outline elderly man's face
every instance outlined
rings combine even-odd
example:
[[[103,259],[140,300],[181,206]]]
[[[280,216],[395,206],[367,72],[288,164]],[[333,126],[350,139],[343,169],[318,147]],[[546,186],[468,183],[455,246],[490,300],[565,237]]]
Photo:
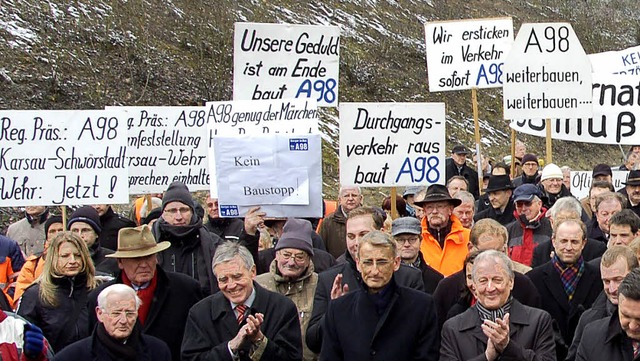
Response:
[[[479,262],[476,260],[474,266],[476,271],[473,277],[473,284],[478,302],[486,308],[491,310],[500,308],[506,303],[513,287],[513,280],[509,277],[508,273],[500,263],[494,260],[487,259]]]
[[[135,325],[138,313],[135,300],[131,294],[122,294],[111,292],[106,299],[106,309],[96,308],[97,319],[103,324],[108,334],[117,340],[123,340],[129,337]]]
[[[453,179],[455,180],[451,180],[447,188],[451,197],[453,197],[460,191],[468,191],[467,187],[467,183],[461,179]]]
[[[421,235],[412,234],[408,233],[403,233],[395,236],[394,239],[398,248],[401,259],[408,262],[413,262],[417,259],[420,249],[421,239],[422,239]]]
[[[47,237],[47,242],[51,242],[56,235],[60,232],[64,232],[64,228],[62,223],[55,223],[51,224],[47,232],[46,238]]]
[[[516,143],[515,150],[515,155],[516,157],[521,159],[525,154],[526,152],[526,145],[523,143]]]
[[[458,154],[452,153],[451,157],[456,165],[461,166],[466,164],[466,154]]]
[[[477,240],[477,245],[473,247],[476,250],[482,251],[489,250],[495,250],[501,252],[506,253],[506,240],[499,235],[495,234],[486,233],[479,236]]]
[[[216,276],[220,290],[227,299],[236,304],[244,303],[249,297],[253,290],[253,285],[252,281],[256,274],[256,269],[255,265],[249,270],[239,256],[236,256],[228,261],[216,265],[213,270]]]
[[[526,219],[530,221],[534,220],[539,214],[542,206],[542,201],[538,199],[535,199],[529,202],[525,201],[520,201],[516,202],[516,210],[519,215],[525,215]]]
[[[610,192],[608,188],[592,188],[591,190],[590,188],[589,198],[589,202],[592,212],[595,213],[596,207],[596,202],[597,196],[606,192]]]
[[[371,215],[362,215],[347,220],[346,225],[346,239],[347,249],[351,256],[355,261],[357,254],[358,246],[360,239],[370,232],[375,230],[375,223]]]
[[[572,265],[576,263],[580,257],[586,243],[586,239],[580,226],[573,222],[559,224],[555,236],[552,237],[552,242],[556,254],[563,263],[567,265]]]
[[[118,267],[123,271],[131,282],[137,286],[142,285],[152,280],[155,274],[157,265],[157,258],[155,253],[144,257],[128,258],[118,258]]]
[[[640,204],[640,185],[628,185],[625,187],[628,194],[629,200],[634,204]]]
[[[94,230],[89,224],[81,221],[75,221],[69,228],[69,230],[77,235],[84,241],[88,248],[92,247],[98,238],[98,234]]]
[[[173,226],[182,226],[187,225],[190,223],[193,213],[192,209],[184,203],[178,201],[174,201],[167,204],[162,213],[162,218],[169,224]]]
[[[462,223],[463,227],[467,228],[471,228],[473,224],[474,209],[474,205],[471,203],[463,202],[458,206],[453,209],[453,213]]]
[[[640,341],[640,301],[628,298],[623,295],[619,295],[618,311],[620,323],[623,330],[624,330],[628,337],[635,341]]]
[[[563,178],[550,178],[543,181],[541,181],[541,182],[545,191],[550,194],[554,195],[560,193],[563,182]]]
[[[606,295],[610,302],[615,305],[618,305],[618,290],[619,286],[629,271],[625,257],[618,257],[614,263],[608,267],[600,265],[601,277],[603,284],[603,288]]]
[[[363,197],[362,196],[357,188],[343,188],[338,200],[341,207],[347,213],[356,208],[361,206]]]
[[[438,202],[431,202],[423,204],[423,209],[427,218],[429,226],[438,229],[442,228],[446,226],[453,212],[453,205],[446,201],[442,201]]]
[[[310,264],[310,256],[305,251],[294,248],[284,248],[276,251],[276,264],[280,273],[285,279],[296,280],[303,274]]]
[[[598,224],[600,228],[604,233],[608,234],[610,230],[609,227],[609,221],[612,216],[616,213],[621,212],[622,208],[621,204],[617,201],[613,199],[601,201],[596,212],[596,219]]]
[[[366,243],[359,248],[357,262],[357,268],[361,273],[362,279],[368,287],[370,291],[376,293],[389,283],[393,274],[400,266],[400,257],[394,255],[391,247],[376,246]]]

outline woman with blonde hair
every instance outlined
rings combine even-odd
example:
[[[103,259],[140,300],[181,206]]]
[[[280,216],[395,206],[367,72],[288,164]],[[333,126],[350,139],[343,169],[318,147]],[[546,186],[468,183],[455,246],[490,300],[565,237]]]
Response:
[[[26,289],[18,306],[17,313],[40,327],[55,352],[59,351],[66,346],[89,335],[88,324],[87,295],[96,286],[95,269],[88,249],[84,241],[76,235],[70,232],[60,232],[52,241],[46,256],[43,271],[36,281]]]

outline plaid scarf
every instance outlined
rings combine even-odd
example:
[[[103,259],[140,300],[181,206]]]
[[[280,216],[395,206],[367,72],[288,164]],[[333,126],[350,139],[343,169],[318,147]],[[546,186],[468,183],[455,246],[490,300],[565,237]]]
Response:
[[[507,301],[503,306],[499,308],[494,310],[490,310],[482,306],[480,302],[476,302],[475,306],[478,312],[479,316],[482,321],[489,320],[495,322],[496,319],[504,319],[505,314],[509,313],[511,305],[512,305],[513,297],[510,295]]]
[[[558,272],[566,294],[567,294],[569,302],[571,301],[576,289],[576,287],[581,277],[584,272],[585,267],[582,255],[575,264],[571,265],[566,265],[560,260],[555,253],[552,259],[552,263],[554,267]]]

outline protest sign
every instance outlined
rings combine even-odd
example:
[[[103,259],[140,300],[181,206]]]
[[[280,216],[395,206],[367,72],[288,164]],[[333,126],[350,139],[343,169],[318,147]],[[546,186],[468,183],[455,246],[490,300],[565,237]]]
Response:
[[[206,129],[207,113],[204,107],[166,107],[107,107],[106,109],[120,112],[125,120],[128,128],[127,149],[127,165],[129,169],[129,192],[133,194],[162,193],[173,181],[180,181],[186,184],[191,191],[209,190],[210,177],[208,168],[209,164],[207,158],[209,136]]]
[[[513,43],[513,23],[511,18],[496,18],[492,19],[476,19],[457,21],[447,21],[429,22],[425,24],[426,53],[428,72],[429,92],[470,89],[474,87],[479,88],[489,88],[502,86],[503,78],[503,62]]]
[[[218,193],[216,181],[216,170],[215,153],[213,142],[215,136],[250,136],[272,134],[319,134],[317,104],[315,100],[299,99],[285,99],[283,100],[241,101],[221,102],[208,102],[205,106],[208,115],[207,124],[209,139],[209,171],[211,175],[210,190],[211,196],[216,198]]]
[[[127,139],[126,121],[113,112],[104,110],[10,110],[0,112],[0,206],[75,205],[128,203],[126,143]]]
[[[636,46],[620,51],[614,51],[592,54],[588,56],[591,63],[593,73],[603,73],[629,75],[640,75],[640,46]]]
[[[317,100],[319,106],[328,107],[335,107],[338,103],[340,28],[335,26],[247,23],[236,23],[234,35],[234,100],[254,100],[300,98]]]
[[[271,134],[256,136],[230,137],[215,136],[213,144],[214,153],[209,155],[216,162],[219,206],[219,212],[222,217],[242,217],[253,206],[258,206],[270,217],[322,217],[322,193],[321,134],[303,135]]]
[[[506,59],[504,66],[503,105],[505,119],[553,118],[587,118],[592,116],[591,65],[574,31],[569,23],[542,23],[538,24],[523,24],[517,35],[513,46]]]
[[[553,119],[551,133],[553,139],[602,144],[612,144],[633,145],[639,143],[638,139],[640,132],[636,125],[637,114],[640,114],[640,76],[628,76],[599,73],[593,73],[593,118],[576,118]],[[511,121],[510,126],[516,131],[541,137],[545,137],[545,119],[519,119]]]
[[[340,108],[340,181],[343,186],[401,186],[435,184],[445,184],[445,103],[341,103]]]
[[[588,197],[592,181],[592,171],[572,171],[570,176],[571,178],[571,194],[579,200]],[[622,182],[626,182],[629,171],[612,170],[612,183],[615,189],[618,190],[626,186]]]

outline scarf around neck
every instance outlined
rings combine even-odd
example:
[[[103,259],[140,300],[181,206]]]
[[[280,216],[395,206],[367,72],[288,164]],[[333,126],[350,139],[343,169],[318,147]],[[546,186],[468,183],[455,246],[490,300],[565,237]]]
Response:
[[[489,320],[493,322],[497,319],[503,319],[506,314],[510,312],[510,309],[514,298],[510,295],[505,304],[499,308],[494,310],[490,310],[484,307],[480,302],[476,302],[475,305],[479,316],[482,321]]]
[[[575,264],[571,265],[566,265],[560,260],[555,252],[552,261],[555,270],[559,273],[563,286],[564,290],[568,297],[568,300],[571,301],[573,296],[574,296],[577,285],[585,269],[584,260],[581,255],[578,260]]]

